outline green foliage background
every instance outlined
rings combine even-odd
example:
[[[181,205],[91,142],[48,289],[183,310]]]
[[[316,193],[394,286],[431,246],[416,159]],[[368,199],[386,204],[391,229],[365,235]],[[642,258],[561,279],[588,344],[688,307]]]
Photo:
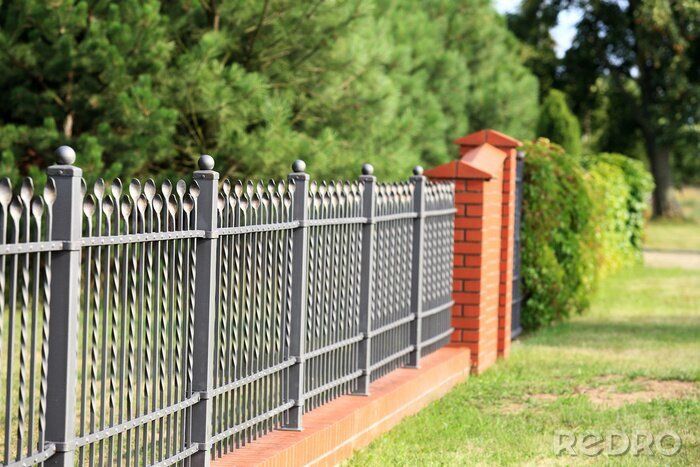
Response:
[[[616,154],[605,154],[583,157],[568,153],[560,146],[543,138],[525,144],[525,168],[523,191],[522,274],[524,293],[523,326],[530,329],[566,318],[569,314],[585,310],[598,280],[623,267],[639,261],[646,201],[653,187],[651,176],[641,162]]]
[[[0,2],[0,88],[7,92],[0,101],[0,170],[15,177],[38,173],[53,160],[52,149],[61,144],[73,145],[88,179],[190,173],[199,154],[212,153],[223,176],[283,177],[294,158],[305,158],[311,173],[320,177],[355,177],[362,162],[372,162],[381,178],[404,178],[414,164],[435,165],[451,158],[451,140],[467,132],[491,126],[519,138],[532,138],[537,118],[537,80],[519,61],[519,45],[487,0],[450,1],[446,0],[345,0],[300,2],[296,0],[191,1],[124,0],[119,2],[26,0]]]
[[[581,135],[580,126],[577,118],[570,110],[566,100],[566,95],[562,92],[555,89],[551,89],[545,99],[543,100],[537,126],[537,133],[539,137],[546,137],[551,141],[561,145],[566,150],[571,154],[581,154]]]

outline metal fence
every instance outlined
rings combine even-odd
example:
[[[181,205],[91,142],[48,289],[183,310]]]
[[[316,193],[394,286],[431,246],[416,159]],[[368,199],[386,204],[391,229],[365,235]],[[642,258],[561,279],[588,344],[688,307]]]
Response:
[[[7,179],[0,180],[0,352],[3,359],[0,451],[3,465],[201,465],[276,428],[302,429],[303,413],[346,393],[368,394],[370,382],[399,367],[418,365],[421,355],[435,350],[449,341],[452,273],[453,185],[427,181],[419,167],[406,183],[378,184],[368,164],[359,180],[351,182],[311,182],[302,161],[297,161],[286,182],[220,182],[211,157],[203,156],[190,184],[133,180],[125,187],[118,179],[107,185],[102,179],[87,188],[70,147],[58,150],[59,164],[49,168],[44,194],[36,194],[29,178],[15,192]]]
[[[523,212],[523,181],[525,165],[524,157],[524,153],[519,151],[516,160],[516,182],[514,224],[514,242],[513,265],[512,288],[512,304],[511,339],[518,337],[522,332],[521,318],[523,297],[521,270],[522,256],[521,247],[521,243]]]

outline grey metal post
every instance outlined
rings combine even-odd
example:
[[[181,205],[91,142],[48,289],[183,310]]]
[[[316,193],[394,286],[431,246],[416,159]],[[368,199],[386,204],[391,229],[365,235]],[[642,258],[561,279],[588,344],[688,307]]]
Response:
[[[363,340],[359,342],[359,367],[363,372],[359,379],[355,394],[364,395],[369,395],[371,356],[371,317],[373,297],[373,281],[374,259],[373,248],[375,225],[374,219],[376,210],[376,177],[372,175],[374,170],[371,164],[363,164],[360,179],[363,184],[363,199],[362,214],[367,220],[362,229],[361,261],[360,298],[360,331],[364,336]]]
[[[73,166],[76,156],[74,150],[67,146],[60,146],[56,152],[58,159],[58,165],[52,165],[47,170],[48,176],[54,180],[56,191],[56,198],[53,206],[54,218],[52,229],[52,239],[64,242],[64,250],[53,252],[52,257],[50,292],[49,345],[48,360],[46,420],[46,441],[56,446],[56,453],[44,463],[48,466],[74,466],[75,412],[77,367],[78,314],[80,294],[79,284],[81,255],[80,247],[82,202],[81,187],[82,169]]]
[[[418,214],[413,223],[412,254],[411,295],[411,311],[415,317],[410,326],[410,339],[413,346],[413,350],[409,355],[408,367],[418,368],[421,355],[422,302],[423,298],[422,288],[423,278],[424,219],[425,205],[424,197],[425,187],[427,179],[423,175],[423,168],[420,166],[416,166],[413,171],[414,175],[410,179],[414,184],[414,208]]]
[[[216,307],[216,291],[217,217],[217,206],[219,173],[214,170],[214,159],[208,155],[202,155],[198,163],[200,170],[194,172],[194,181],[198,184],[200,191],[197,201],[197,229],[206,231],[204,238],[197,239],[196,250],[196,262],[194,328],[192,389],[194,393],[200,393],[201,399],[192,407],[192,443],[199,443],[199,450],[191,457],[191,465],[195,467],[209,466],[211,457],[212,400],[211,395],[213,388],[214,334]]]
[[[301,222],[292,235],[292,259],[293,257],[291,290],[290,356],[296,358],[295,364],[290,367],[289,384],[289,397],[295,401],[295,405],[290,408],[284,428],[290,430],[301,430],[304,399],[304,363],[307,304],[308,246],[308,229],[306,222],[308,215],[308,195],[309,175],[304,172],[306,167],[304,161],[298,160],[292,164],[293,173],[289,174],[288,180],[295,184],[293,204],[293,220]]]

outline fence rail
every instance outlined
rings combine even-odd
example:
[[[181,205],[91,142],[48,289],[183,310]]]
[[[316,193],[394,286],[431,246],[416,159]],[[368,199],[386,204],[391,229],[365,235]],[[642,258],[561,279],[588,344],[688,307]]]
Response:
[[[0,453],[3,465],[170,465],[182,463],[201,465],[277,428],[302,429],[303,414],[345,393],[368,394],[370,382],[402,366],[417,366],[421,357],[449,341],[452,277],[453,185],[428,182],[419,167],[406,183],[377,183],[368,164],[357,181],[311,181],[302,161],[296,161],[287,180],[279,182],[219,182],[212,157],[203,156],[190,184],[132,180],[126,187],[117,179],[108,184],[101,179],[87,188],[70,147],[58,150],[59,164],[48,168],[49,178],[43,193],[37,195],[29,178],[14,192],[8,179],[0,180],[0,348],[1,358]]]

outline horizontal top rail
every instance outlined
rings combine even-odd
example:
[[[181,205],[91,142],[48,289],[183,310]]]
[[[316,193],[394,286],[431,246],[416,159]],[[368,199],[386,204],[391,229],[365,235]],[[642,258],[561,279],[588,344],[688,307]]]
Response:
[[[341,218],[334,218],[312,219],[307,220],[302,223],[303,226],[313,227],[320,226],[342,225],[349,224],[362,224],[367,222],[369,220],[365,217],[349,217],[345,218],[339,217]]]
[[[80,241],[81,246],[87,247],[130,244],[144,242],[196,238],[205,238],[207,233],[203,230],[181,230],[176,231],[83,237]],[[413,219],[419,215],[415,212],[407,212],[380,216],[370,219],[363,217],[317,219],[304,221],[303,225],[308,227],[367,223],[372,222],[378,223],[406,219]],[[68,250],[71,246],[61,241],[43,241],[0,245],[0,255],[20,254]],[[232,235],[294,229],[303,224],[298,221],[220,228],[214,230],[217,235]],[[454,214],[455,208],[424,212],[425,217]]]
[[[426,210],[424,213],[424,217],[429,217],[447,215],[455,214],[456,210],[455,208],[447,208],[449,209],[431,210]]]
[[[372,221],[376,223],[392,221],[406,219],[413,219],[419,216],[417,212],[404,212],[402,213],[390,214],[380,215],[373,218]]]
[[[0,245],[0,255],[22,254],[27,253],[34,253],[56,251],[65,250],[64,242],[60,241],[42,241],[40,242],[18,243]]]
[[[205,238],[206,234],[205,230],[183,230],[177,231],[116,235],[110,236],[85,237],[80,241],[82,246],[102,246],[120,244],[128,244],[144,242],[194,238]]]
[[[216,229],[215,232],[221,235],[236,235],[252,233],[287,230],[299,227],[300,223],[299,221],[290,221],[288,222],[282,222],[267,224],[252,225],[231,227],[225,227]]]

